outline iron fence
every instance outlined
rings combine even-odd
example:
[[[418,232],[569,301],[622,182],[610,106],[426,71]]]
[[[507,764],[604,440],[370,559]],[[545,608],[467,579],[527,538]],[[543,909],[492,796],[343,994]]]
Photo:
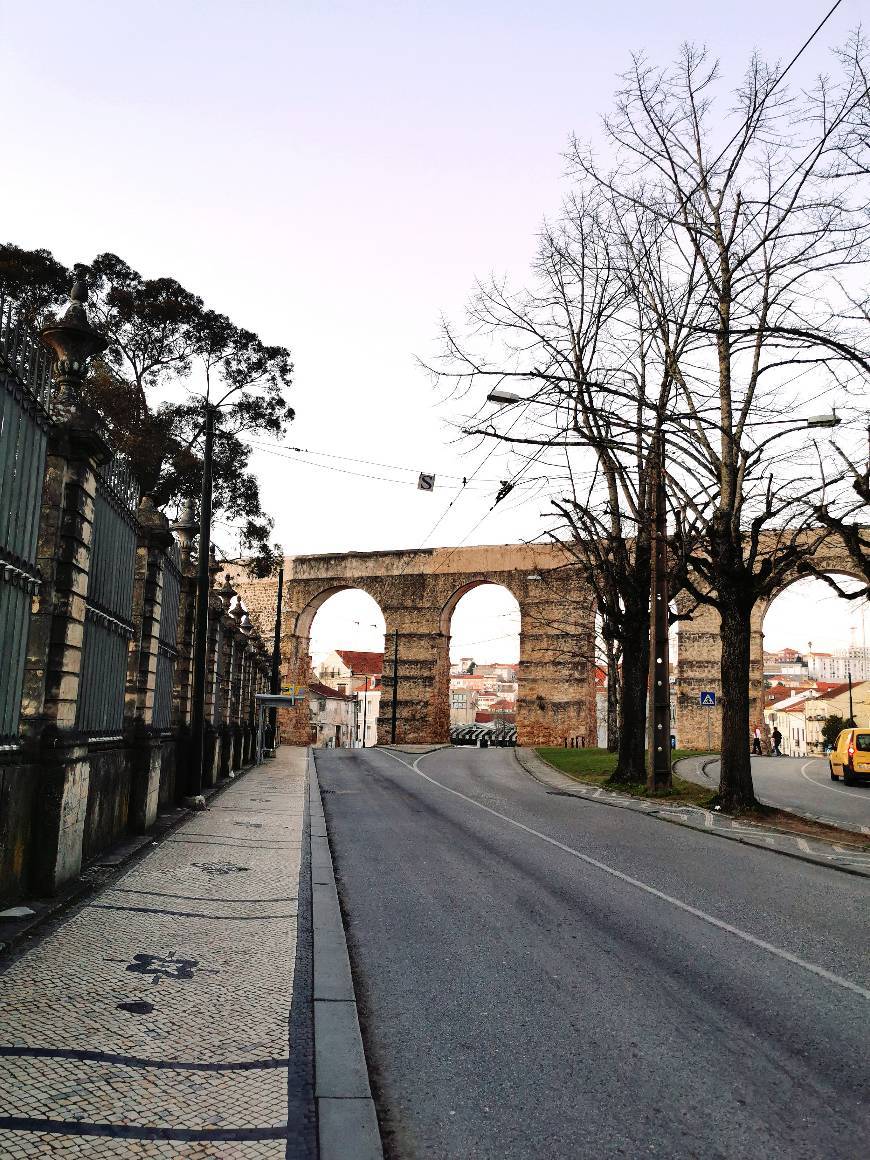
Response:
[[[16,304],[0,292],[0,364],[21,386],[34,401],[46,412],[50,412],[52,355],[41,344],[35,331],[18,318]]]
[[[163,566],[163,584],[161,614],[158,638],[156,679],[152,723],[156,729],[167,730],[171,727],[172,699],[176,660],[178,655],[177,642],[179,607],[181,584],[181,565],[178,545],[174,540],[166,554]]]
[[[0,296],[0,648],[0,745],[17,741],[22,687],[33,596],[38,592],[40,580],[36,558],[49,417],[50,359],[34,335],[15,318],[11,303]]]
[[[224,701],[224,683],[225,661],[224,632],[220,617],[216,616],[214,622],[214,645],[215,653],[213,675],[213,700],[212,723],[215,727],[219,726],[222,720]]]
[[[135,632],[131,621],[137,533],[135,510],[138,499],[138,488],[129,469],[123,461],[117,459],[98,469],[91,551],[90,572],[83,639],[83,648],[76,721],[76,728],[90,736],[117,734],[123,725],[129,643]]]

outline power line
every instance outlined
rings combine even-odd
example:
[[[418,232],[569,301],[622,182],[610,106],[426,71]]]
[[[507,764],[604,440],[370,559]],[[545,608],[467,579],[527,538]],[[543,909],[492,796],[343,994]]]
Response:
[[[356,472],[350,469],[323,464],[298,458],[298,454],[313,455],[348,462],[384,468],[392,471],[419,474],[419,468],[413,468],[373,461],[358,457],[348,456],[285,445],[276,448],[248,437],[248,443],[259,450],[290,460],[301,465],[310,466],[355,476],[416,487],[416,480],[397,480],[369,473]],[[449,480],[463,480],[462,486],[467,486],[466,477],[435,471],[437,477]],[[478,482],[494,484],[501,481],[491,480],[482,480]]]

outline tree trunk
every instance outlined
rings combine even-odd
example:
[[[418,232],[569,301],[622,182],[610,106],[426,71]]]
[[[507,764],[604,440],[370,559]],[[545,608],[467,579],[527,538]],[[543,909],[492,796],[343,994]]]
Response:
[[[750,716],[749,693],[751,625],[751,608],[745,608],[742,603],[728,601],[721,610],[721,679],[722,713],[721,764],[719,800],[723,810],[738,811],[756,806],[751,770],[750,751]]]
[[[635,631],[625,635],[622,644],[622,698],[620,720],[618,757],[616,769],[610,780],[616,783],[646,783],[646,729],[649,652],[648,620],[644,617],[635,627]]]
[[[606,643],[607,661],[607,707],[606,730],[606,744],[608,752],[617,752],[619,744],[620,672],[617,657],[617,649],[614,641],[608,639]]]

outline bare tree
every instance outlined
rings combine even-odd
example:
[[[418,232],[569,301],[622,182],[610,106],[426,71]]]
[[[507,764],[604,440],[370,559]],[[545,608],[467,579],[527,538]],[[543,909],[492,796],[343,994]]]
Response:
[[[749,667],[751,615],[758,601],[773,594],[817,549],[829,530],[808,514],[806,503],[820,485],[795,433],[794,414],[804,399],[857,397],[870,376],[866,334],[849,321],[843,285],[867,264],[869,235],[860,178],[837,163],[842,131],[867,93],[855,66],[834,84],[821,80],[811,97],[792,97],[760,59],[753,59],[726,118],[714,114],[719,69],[706,55],[687,46],[675,66],[657,70],[636,58],[604,126],[617,160],[603,170],[586,147],[574,141],[571,157],[577,175],[605,192],[633,250],[642,319],[674,384],[667,425],[693,439],[691,458],[673,461],[668,480],[681,499],[673,536],[685,567],[684,582],[699,602],[715,607],[721,619],[723,709],[721,795],[723,806],[736,809],[755,805],[749,758]],[[688,339],[675,325],[682,317],[692,332]],[[674,316],[675,291],[685,313]],[[717,143],[736,125],[723,148]]]
[[[515,448],[562,455],[553,507],[558,518],[549,535],[564,545],[569,567],[580,571],[597,602],[608,661],[610,727],[616,714],[615,693],[620,690],[617,767],[612,780],[623,783],[644,781],[651,542],[650,447],[661,426],[675,384],[656,335],[648,331],[636,287],[635,254],[625,238],[626,225],[616,220],[610,199],[593,186],[568,198],[560,223],[542,232],[532,288],[515,293],[496,280],[480,283],[469,307],[467,334],[445,326],[445,356],[437,371],[467,391],[519,383],[533,388],[519,412],[514,404],[487,421],[479,412],[468,420],[465,432],[509,443]],[[674,298],[673,347],[679,351],[694,331],[686,322],[693,298],[681,286],[682,304]]]

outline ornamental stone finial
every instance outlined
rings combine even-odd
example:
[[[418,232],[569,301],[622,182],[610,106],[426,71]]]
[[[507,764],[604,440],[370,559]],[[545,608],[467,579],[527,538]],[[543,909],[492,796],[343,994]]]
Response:
[[[105,350],[108,344],[106,337],[90,325],[85,306],[87,299],[86,267],[78,264],[75,268],[75,280],[69,293],[69,303],[59,320],[49,322],[40,332],[40,341],[55,355],[54,375],[57,386],[55,400],[58,404],[75,405],[79,400],[89,358]]]

